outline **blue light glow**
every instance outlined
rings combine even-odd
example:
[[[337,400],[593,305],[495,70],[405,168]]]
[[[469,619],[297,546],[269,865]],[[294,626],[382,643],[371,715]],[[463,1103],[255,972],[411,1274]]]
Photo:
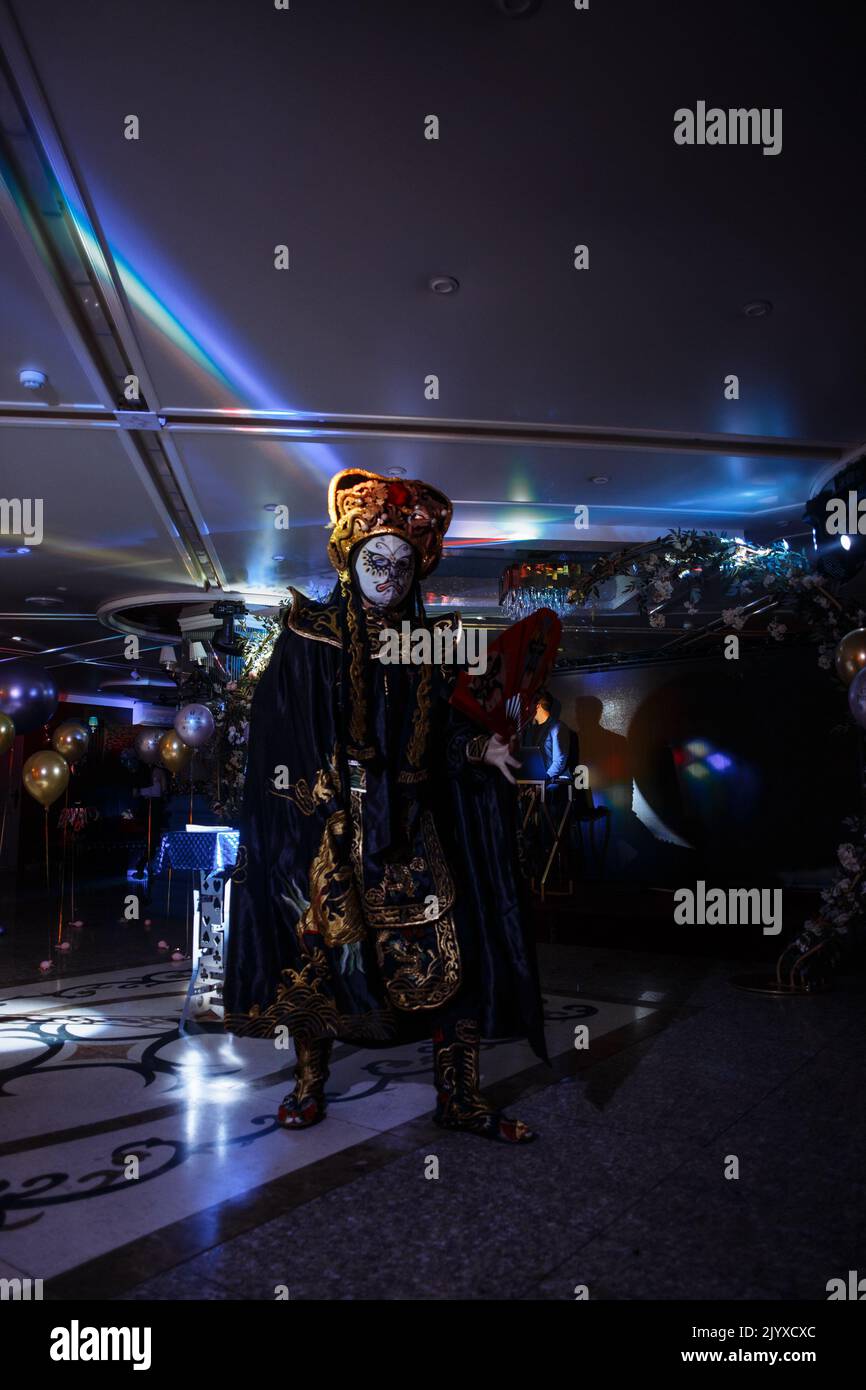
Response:
[[[706,762],[717,771],[721,772],[731,766],[732,760],[722,753],[714,753],[707,758]]]

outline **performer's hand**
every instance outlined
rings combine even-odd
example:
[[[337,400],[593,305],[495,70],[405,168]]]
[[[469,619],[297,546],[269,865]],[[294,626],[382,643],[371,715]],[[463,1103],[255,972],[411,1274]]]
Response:
[[[515,784],[515,779],[509,768],[520,767],[520,760],[512,756],[510,741],[503,740],[499,734],[494,734],[489,740],[483,756],[483,762],[497,768],[510,783]]]

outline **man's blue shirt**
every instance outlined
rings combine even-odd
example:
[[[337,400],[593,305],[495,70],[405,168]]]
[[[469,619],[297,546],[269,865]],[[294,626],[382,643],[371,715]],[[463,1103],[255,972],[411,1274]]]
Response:
[[[566,773],[569,747],[569,737],[568,732],[559,721],[551,718],[544,725],[532,725],[530,738],[532,745],[540,748],[544,759],[547,778],[553,778]]]

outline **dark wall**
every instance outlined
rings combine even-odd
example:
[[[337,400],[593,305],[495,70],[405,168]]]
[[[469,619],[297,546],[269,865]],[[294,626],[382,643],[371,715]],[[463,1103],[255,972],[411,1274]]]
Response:
[[[613,820],[610,872],[646,882],[681,881],[682,866],[712,874],[713,882],[739,882],[758,877],[768,882],[795,875],[807,882],[834,861],[843,818],[858,809],[858,772],[861,738],[848,719],[845,692],[833,676],[818,667],[814,650],[780,648],[736,661],[712,660],[553,677],[549,687],[562,706],[560,717],[579,733],[581,760],[589,766],[595,801],[610,808]]]

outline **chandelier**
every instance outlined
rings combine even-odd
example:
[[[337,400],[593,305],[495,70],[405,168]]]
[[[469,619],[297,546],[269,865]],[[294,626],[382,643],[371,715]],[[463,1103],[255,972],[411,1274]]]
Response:
[[[573,591],[584,570],[583,564],[567,554],[544,555],[536,557],[530,556],[507,567],[500,578],[499,601],[507,616],[514,621],[521,619],[543,607],[549,608],[561,616],[574,612],[578,606],[574,600]]]

